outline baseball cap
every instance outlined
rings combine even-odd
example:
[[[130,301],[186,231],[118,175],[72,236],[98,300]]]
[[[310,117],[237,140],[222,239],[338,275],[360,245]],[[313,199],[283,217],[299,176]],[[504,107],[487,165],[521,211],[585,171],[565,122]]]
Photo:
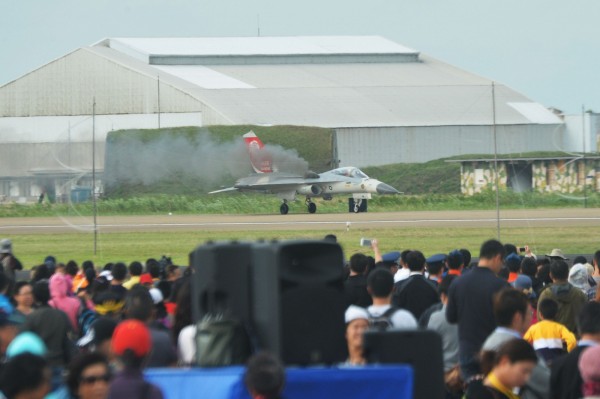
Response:
[[[133,351],[136,356],[143,357],[149,353],[152,345],[150,332],[147,326],[143,322],[136,320],[130,319],[122,322],[117,326],[113,334],[112,341],[112,348],[114,353],[120,356],[128,349]]]
[[[10,239],[4,239],[0,240],[0,253],[4,254],[13,252],[12,251],[12,243]]]
[[[382,261],[388,263],[399,263],[400,258],[401,254],[399,251],[393,251],[382,255]]]
[[[345,313],[345,320],[346,324],[358,319],[364,319],[368,320],[369,319],[369,315],[366,309],[363,308],[355,305],[350,305],[347,309]]]
[[[45,356],[47,352],[47,349],[44,343],[39,336],[32,332],[26,331],[28,332],[23,332],[16,336],[12,342],[8,346],[6,350],[6,356],[10,358],[24,353],[29,353],[40,356]]]

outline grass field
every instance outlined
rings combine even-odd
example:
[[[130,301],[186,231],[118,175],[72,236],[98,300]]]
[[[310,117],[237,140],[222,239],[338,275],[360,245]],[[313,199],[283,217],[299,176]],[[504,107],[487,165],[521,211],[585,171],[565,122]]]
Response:
[[[163,255],[171,256],[176,264],[187,265],[187,255],[197,246],[209,240],[306,239],[321,239],[325,234],[324,230],[314,231],[249,231],[240,232],[219,232],[199,231],[195,232],[141,233],[103,233],[98,236],[97,256],[93,256],[93,237],[92,233],[11,235],[15,253],[27,268],[31,267],[42,262],[45,256],[52,254],[60,261],[65,262],[72,259],[80,263],[84,260],[90,259],[99,265],[110,262],[121,261],[145,260],[151,257],[158,258]],[[413,228],[391,229],[361,229],[352,227],[349,232],[343,228],[331,232],[337,235],[347,257],[357,252],[370,253],[370,249],[358,246],[361,237],[378,238],[382,251],[418,249],[424,252],[426,256],[442,252],[447,253],[451,250],[460,247],[468,248],[476,256],[483,240],[496,237],[496,228]],[[537,254],[544,254],[554,248],[561,248],[571,253],[592,253],[600,248],[597,229],[593,227],[566,227],[559,230],[555,228],[506,228],[501,231],[501,241],[514,243],[519,246],[529,244]]]

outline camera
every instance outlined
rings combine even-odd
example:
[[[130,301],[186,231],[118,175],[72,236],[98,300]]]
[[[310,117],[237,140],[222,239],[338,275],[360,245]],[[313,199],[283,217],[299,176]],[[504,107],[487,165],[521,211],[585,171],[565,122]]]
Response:
[[[362,238],[360,240],[360,244],[361,246],[365,246],[370,247],[372,244],[372,239]]]

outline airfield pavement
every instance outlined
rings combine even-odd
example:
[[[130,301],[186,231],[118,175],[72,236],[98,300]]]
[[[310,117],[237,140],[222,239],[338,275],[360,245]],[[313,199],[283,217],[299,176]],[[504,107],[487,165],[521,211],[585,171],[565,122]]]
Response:
[[[484,211],[431,211],[368,213],[313,214],[303,213],[283,215],[164,215],[138,216],[97,216],[98,231],[105,233],[116,232],[171,231],[210,230],[216,231],[271,230],[334,230],[343,228],[347,225],[364,228],[400,228],[404,226],[449,228],[456,227],[495,227],[497,223],[497,214],[494,209]],[[568,208],[564,209],[500,210],[500,227],[530,227],[600,226],[600,209]],[[15,234],[53,234],[93,230],[93,217],[56,216],[52,217],[18,218],[0,218],[0,236]]]

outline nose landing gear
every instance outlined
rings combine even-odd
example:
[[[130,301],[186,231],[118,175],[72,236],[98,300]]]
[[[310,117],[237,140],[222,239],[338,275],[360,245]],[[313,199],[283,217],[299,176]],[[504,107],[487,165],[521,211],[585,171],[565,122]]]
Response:
[[[310,197],[307,197],[305,202],[309,213],[313,214],[316,213],[317,209],[317,205],[313,202],[312,201]]]

